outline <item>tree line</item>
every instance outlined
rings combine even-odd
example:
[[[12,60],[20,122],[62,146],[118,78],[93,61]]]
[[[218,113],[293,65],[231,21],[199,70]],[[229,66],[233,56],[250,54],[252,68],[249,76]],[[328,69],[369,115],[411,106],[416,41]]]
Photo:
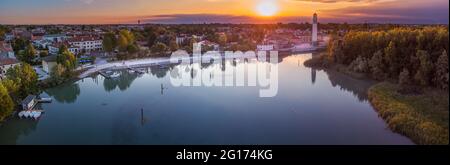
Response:
[[[397,80],[400,84],[407,85],[431,86],[443,89],[448,89],[449,72],[448,71],[448,50],[449,42],[448,27],[440,26],[431,26],[419,28],[396,28],[385,31],[351,31],[342,37],[336,36],[331,37],[327,50],[328,51],[324,65],[326,66],[333,63],[346,65],[351,70],[355,72],[365,73],[375,79],[380,80],[386,80],[390,79]]]

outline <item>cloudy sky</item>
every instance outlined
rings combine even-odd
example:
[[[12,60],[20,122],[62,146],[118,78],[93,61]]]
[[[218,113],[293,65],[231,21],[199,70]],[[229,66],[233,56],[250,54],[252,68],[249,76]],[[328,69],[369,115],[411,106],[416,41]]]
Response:
[[[448,24],[449,0],[0,0],[0,24],[93,24],[116,23],[135,23],[139,20],[146,23],[247,23],[305,22],[311,20],[311,15],[315,12],[319,13],[319,22],[337,22],[360,23],[364,22],[393,23]]]

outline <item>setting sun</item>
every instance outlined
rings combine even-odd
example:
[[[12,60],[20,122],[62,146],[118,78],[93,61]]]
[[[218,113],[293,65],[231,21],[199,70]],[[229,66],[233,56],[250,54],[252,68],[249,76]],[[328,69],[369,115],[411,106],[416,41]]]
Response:
[[[257,5],[256,10],[259,15],[264,16],[274,16],[278,11],[278,6],[274,1],[270,0],[264,0]]]

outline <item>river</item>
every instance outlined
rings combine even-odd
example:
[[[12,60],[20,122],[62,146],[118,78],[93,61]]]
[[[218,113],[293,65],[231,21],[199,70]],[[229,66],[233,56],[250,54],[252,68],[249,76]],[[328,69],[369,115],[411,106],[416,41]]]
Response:
[[[167,144],[171,145],[206,144],[251,144],[275,145],[282,144],[304,145],[377,144],[414,144],[407,138],[391,131],[368,102],[366,91],[374,82],[353,79],[339,73],[308,68],[303,65],[304,61],[312,57],[311,53],[280,57],[278,62],[278,92],[276,96],[267,98],[259,97],[260,87],[176,87],[170,84],[170,71],[182,65],[174,65],[166,68],[152,67],[146,69],[146,73],[142,75],[121,70],[121,76],[115,79],[106,79],[99,74],[46,90],[41,94],[53,98],[53,103],[39,105],[46,113],[38,120],[14,118],[0,125],[0,144],[121,144]],[[218,73],[246,65],[228,60],[222,64],[205,66],[201,69]],[[192,77],[197,76],[192,72]]]

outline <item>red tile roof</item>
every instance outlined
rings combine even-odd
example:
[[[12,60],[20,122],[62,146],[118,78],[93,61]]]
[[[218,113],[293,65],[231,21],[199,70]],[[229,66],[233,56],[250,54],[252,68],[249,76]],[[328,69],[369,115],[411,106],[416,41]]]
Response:
[[[20,62],[16,59],[10,58],[0,58],[0,66],[7,65],[16,64]]]
[[[90,36],[78,36],[76,37],[71,38],[67,41],[70,42],[77,42],[90,41],[101,40],[100,37]]]

